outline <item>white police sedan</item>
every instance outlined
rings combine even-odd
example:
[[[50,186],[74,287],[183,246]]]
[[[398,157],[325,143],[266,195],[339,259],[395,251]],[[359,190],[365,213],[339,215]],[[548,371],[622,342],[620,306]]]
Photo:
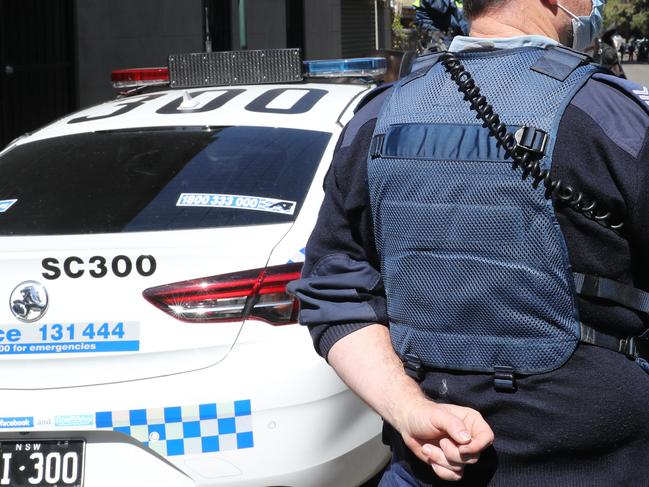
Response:
[[[322,201],[322,182],[340,131],[372,83],[305,82],[293,71],[295,83],[239,85],[243,77],[268,83],[284,64],[281,58],[295,52],[249,53],[272,60],[270,72],[259,69],[259,58],[234,59],[226,70],[222,53],[170,59],[171,81],[166,70],[137,70],[114,73],[120,87],[135,86],[130,95],[74,114],[12,143],[0,155],[0,304],[0,441],[0,486],[172,487],[195,486],[352,486],[361,484],[383,466],[388,455],[380,440],[381,420],[354,396],[314,351],[307,329],[296,324],[296,304],[285,292],[286,283],[299,276],[304,247]],[[377,60],[308,65],[308,69],[334,76],[365,74],[377,68]],[[150,91],[143,85],[167,83],[172,87]]]

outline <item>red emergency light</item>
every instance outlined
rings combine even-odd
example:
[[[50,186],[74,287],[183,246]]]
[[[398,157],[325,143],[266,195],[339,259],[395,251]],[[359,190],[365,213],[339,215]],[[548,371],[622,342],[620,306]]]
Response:
[[[126,88],[131,88],[147,86],[154,86],[165,85],[169,83],[169,70],[165,67],[158,67],[156,68],[143,68],[114,70],[111,74],[111,79],[114,87],[119,89]]]

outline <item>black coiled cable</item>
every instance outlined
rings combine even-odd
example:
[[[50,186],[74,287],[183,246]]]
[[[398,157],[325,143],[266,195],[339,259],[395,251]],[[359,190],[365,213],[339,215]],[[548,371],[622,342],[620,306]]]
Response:
[[[467,72],[457,57],[453,53],[447,52],[440,56],[440,61],[446,70],[458,86],[458,91],[462,93],[465,101],[469,102],[472,110],[476,111],[477,117],[505,151],[507,157],[511,158],[513,162],[513,169],[521,168],[523,181],[532,176],[532,186],[536,189],[542,181],[545,188],[545,198],[550,199],[555,194],[558,201],[568,206],[590,219],[619,234],[623,232],[624,222],[612,223],[612,213],[601,208],[594,198],[588,198],[581,192],[559,180],[553,180],[548,170],[542,169],[539,158],[535,158],[532,152],[520,147],[514,135],[507,130],[507,126],[502,122],[476,84],[471,74]]]

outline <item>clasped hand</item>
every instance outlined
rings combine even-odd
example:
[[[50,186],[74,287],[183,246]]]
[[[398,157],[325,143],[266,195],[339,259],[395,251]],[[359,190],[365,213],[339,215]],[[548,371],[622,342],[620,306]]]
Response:
[[[470,408],[446,404],[439,404],[425,400],[419,400],[410,405],[398,428],[407,446],[421,460],[431,465],[437,476],[444,480],[457,481],[461,479],[466,466],[477,462],[481,453],[494,442],[493,432],[480,413]]]

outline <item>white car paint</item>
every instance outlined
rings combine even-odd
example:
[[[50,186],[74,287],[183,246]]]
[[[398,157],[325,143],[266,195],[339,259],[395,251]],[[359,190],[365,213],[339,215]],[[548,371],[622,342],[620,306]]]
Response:
[[[145,289],[181,281],[301,261],[323,197],[322,183],[337,140],[357,103],[372,86],[361,84],[302,83],[290,85],[272,85],[161,91],[116,100],[80,111],[16,141],[0,154],[0,161],[13,150],[40,141],[78,134],[152,127],[199,127],[238,126],[279,127],[315,130],[332,134],[297,218],[293,223],[208,229],[73,235],[0,236],[0,295],[6,304],[15,287],[23,281],[40,281],[47,289],[50,303],[43,318],[32,324],[19,323],[8,305],[0,303],[0,323],[7,347],[8,329],[93,322],[137,322],[139,349],[130,351],[91,353],[0,354],[0,394],[0,441],[78,438],[85,439],[85,487],[122,486],[351,486],[360,484],[383,466],[389,454],[380,441],[381,419],[352,394],[313,349],[307,329],[298,325],[273,326],[256,319],[223,323],[184,323],[156,308],[141,296]],[[88,275],[92,256],[103,256],[109,262],[117,256],[126,256],[132,261],[147,255],[155,256],[157,268],[153,275],[106,276],[98,280]],[[286,111],[312,89],[326,92],[308,112],[296,114],[262,113],[245,108],[269,89],[288,89],[266,108]],[[56,259],[60,266],[70,256],[77,258],[69,270],[85,273],[79,277],[44,278],[43,258]],[[199,111],[231,88],[242,91],[216,110]],[[198,102],[194,111],[175,109],[170,113],[157,113],[165,107],[180,105],[186,93]],[[8,427],[20,418],[29,418],[30,426]]]

